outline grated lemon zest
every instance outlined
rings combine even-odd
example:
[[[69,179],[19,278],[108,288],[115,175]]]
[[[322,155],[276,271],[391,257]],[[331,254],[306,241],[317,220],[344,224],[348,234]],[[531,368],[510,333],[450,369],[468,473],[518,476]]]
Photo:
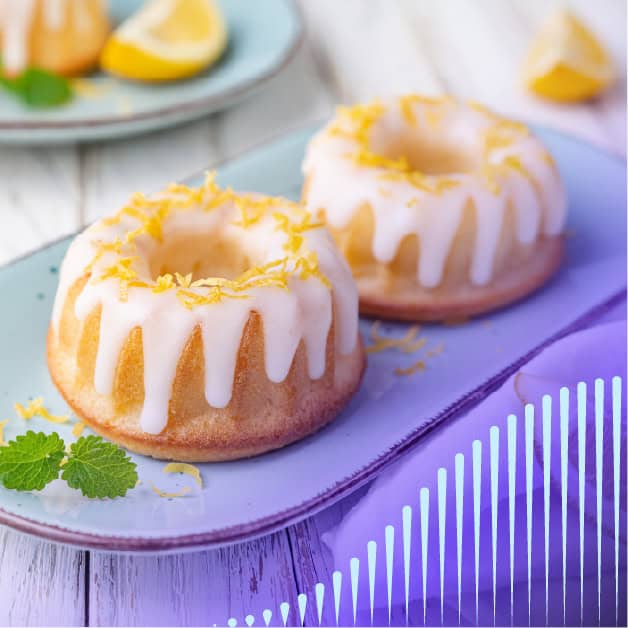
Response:
[[[406,376],[411,375],[415,373],[424,371],[426,367],[425,362],[420,360],[413,364],[408,367],[398,367],[394,369],[394,374],[401,376]]]
[[[85,427],[85,423],[81,422],[77,422],[73,427],[72,432],[73,436],[77,437],[77,438],[81,436],[83,432]]]
[[[140,224],[127,232],[123,240],[118,237],[111,242],[94,241],[95,255],[85,271],[92,272],[95,264],[107,253],[114,253],[118,258],[99,272],[93,281],[98,282],[113,279],[119,282],[119,297],[122,302],[128,300],[129,288],[150,288],[155,294],[175,289],[178,300],[188,309],[220,302],[225,298],[247,298],[246,290],[267,286],[288,289],[290,275],[297,274],[303,279],[314,277],[329,287],[330,283],[320,270],[316,255],[303,250],[304,232],[325,226],[323,222],[317,221],[298,204],[281,197],[269,197],[259,198],[252,195],[239,195],[230,188],[220,189],[215,181],[215,172],[208,172],[201,187],[195,188],[173,183],[166,188],[166,196],[150,198],[140,193],[134,194],[126,205],[113,216],[102,221],[102,225],[115,225],[125,217],[135,220]],[[167,273],[151,281],[140,281],[137,268],[138,257],[132,253],[135,248],[135,239],[145,234],[160,241],[163,236],[163,224],[171,211],[200,207],[206,211],[225,204],[232,203],[241,211],[241,221],[235,224],[245,228],[267,215],[275,218],[277,228],[287,235],[283,246],[287,257],[259,266],[253,267],[234,280],[217,277],[208,277],[194,281],[191,274]],[[289,209],[297,218],[275,211],[280,208]],[[291,265],[292,271],[288,270],[288,261]]]
[[[423,338],[416,338],[416,337],[421,328],[417,325],[410,327],[402,338],[389,338],[379,335],[379,329],[382,323],[379,321],[375,321],[370,330],[370,338],[374,343],[366,347],[366,353],[378,353],[392,348],[397,349],[405,353],[412,353],[418,350],[426,344],[427,340]]]
[[[4,446],[8,443],[4,440],[4,429],[7,424],[8,424],[9,420],[5,419],[0,421],[0,446]]]
[[[424,105],[439,106],[444,104],[450,100],[448,97],[431,97],[414,94],[407,94],[399,98],[399,103],[402,114],[404,118],[411,126],[416,127],[417,121],[414,106],[420,104]],[[430,126],[436,126],[442,119],[444,112],[440,109],[430,109],[424,113],[426,120]]]
[[[25,420],[29,420],[35,416],[38,416],[52,423],[59,424],[66,423],[71,419],[66,415],[52,415],[49,411],[43,404],[43,397],[38,397],[26,403],[26,406],[16,402],[14,408],[19,417]]]
[[[174,288],[176,284],[172,275],[168,273],[168,274],[158,276],[152,289],[152,292],[157,293],[161,293]]]
[[[182,497],[190,493],[192,489],[189,487],[183,487],[180,491],[174,492],[167,492],[162,490],[157,487],[150,481],[151,488],[159,497],[164,498],[175,498]]]
[[[312,251],[307,256],[303,256],[298,259],[295,266],[300,272],[300,278],[304,280],[312,277],[316,278],[328,288],[331,288],[331,283],[325,275],[321,273],[318,263],[318,259],[316,253]]]
[[[371,104],[348,107],[338,107],[337,121],[328,128],[328,133],[332,136],[337,136],[349,139],[357,144],[357,150],[344,155],[359,167],[380,169],[387,171],[380,176],[385,180],[404,181],[427,193],[439,195],[450,189],[459,185],[459,181],[447,176],[428,176],[412,167],[407,158],[403,156],[393,159],[377,153],[371,150],[369,134],[372,127],[385,111],[384,106],[377,102]],[[451,101],[449,97],[434,98],[411,94],[400,98],[401,113],[410,125],[416,125],[416,116],[412,106],[417,103],[438,105]],[[440,121],[444,112],[438,108],[430,111],[428,124],[435,125]]]
[[[190,288],[192,284],[192,273],[189,273],[184,276],[177,272],[175,272],[175,278],[178,286],[184,288]]]
[[[199,487],[203,489],[203,481],[198,467],[188,463],[176,462],[166,464],[163,470],[166,473],[182,473],[188,475],[193,478]]]
[[[444,349],[444,345],[443,344],[439,344],[426,352],[426,356],[429,357],[433,357],[442,353],[443,353]]]

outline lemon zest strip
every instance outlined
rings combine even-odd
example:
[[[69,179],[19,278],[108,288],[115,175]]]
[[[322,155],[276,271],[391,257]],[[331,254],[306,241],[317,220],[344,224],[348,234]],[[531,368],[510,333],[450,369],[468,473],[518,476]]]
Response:
[[[166,473],[182,473],[192,477],[200,488],[203,489],[203,483],[200,471],[196,466],[188,463],[176,462],[166,464],[163,470]]]
[[[417,372],[421,372],[425,370],[426,366],[424,361],[420,360],[413,364],[408,367],[398,367],[394,369],[394,374],[401,376],[408,376],[413,374]]]
[[[151,488],[159,497],[164,498],[175,498],[182,497],[190,493],[192,489],[189,487],[184,487],[180,490],[175,492],[170,492],[164,491],[155,486],[152,482],[150,482]]]
[[[25,420],[29,420],[35,416],[39,416],[52,423],[59,424],[66,423],[71,419],[66,415],[52,415],[49,411],[43,404],[43,397],[38,397],[28,402],[26,406],[16,402],[14,408],[19,417]]]

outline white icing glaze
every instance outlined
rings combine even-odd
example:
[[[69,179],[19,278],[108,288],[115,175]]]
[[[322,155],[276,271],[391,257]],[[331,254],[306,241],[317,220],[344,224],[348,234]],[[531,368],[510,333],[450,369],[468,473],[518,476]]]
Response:
[[[108,250],[94,261],[99,241],[112,242],[138,228],[138,219],[124,214],[118,224],[96,223],[76,238],[67,253],[60,272],[60,281],[53,312],[52,328],[57,333],[68,292],[91,262],[91,276],[75,301],[75,315],[82,321],[100,305],[102,309],[94,382],[95,390],[104,395],[111,394],[121,349],[134,327],[142,328],[145,400],[140,419],[142,430],[159,434],[166,426],[169,400],[179,358],[195,327],[200,326],[205,356],[205,392],[208,403],[215,408],[225,408],[231,399],[235,365],[245,324],[251,312],[258,312],[263,324],[266,375],[272,382],[281,382],[286,378],[300,342],[304,342],[310,379],[318,379],[324,374],[326,366],[326,348],[333,312],[337,353],[346,355],[354,350],[357,339],[358,304],[357,293],[350,271],[323,227],[302,231],[303,242],[297,254],[316,253],[319,271],[329,280],[331,290],[316,276],[302,277],[294,259],[287,261],[288,289],[270,285],[246,288],[247,298],[224,298],[218,302],[186,308],[177,296],[178,287],[156,293],[149,287],[129,287],[127,300],[121,302],[119,278],[99,279],[107,268],[129,252],[137,257],[134,267],[138,280],[154,285],[148,262],[160,245],[154,237],[144,233],[135,238],[133,252],[123,248],[120,254]],[[173,211],[163,221],[163,237],[165,241],[176,235],[206,233],[209,241],[223,237],[236,240],[254,265],[260,266],[286,257],[287,233],[278,228],[277,212],[295,218],[295,208],[287,204],[274,206],[254,224],[244,227],[234,224],[240,217],[240,211],[230,200],[209,211],[202,210],[203,200],[200,205]],[[194,287],[188,289],[192,294],[207,295],[208,288]]]
[[[385,167],[358,165],[353,157],[362,146],[350,119],[341,115],[327,125],[310,143],[302,169],[309,182],[306,205],[312,213],[324,208],[327,222],[335,229],[345,229],[360,207],[366,203],[372,208],[374,221],[372,253],[377,262],[388,263],[393,260],[403,238],[414,233],[420,241],[417,280],[424,287],[436,287],[442,281],[445,264],[464,214],[465,205],[472,199],[476,210],[476,231],[469,278],[474,285],[486,285],[494,275],[494,261],[506,209],[510,203],[516,212],[516,236],[520,243],[529,244],[541,237],[558,235],[565,225],[566,197],[559,175],[542,143],[530,133],[517,133],[511,143],[486,147],[484,139],[499,123],[508,122],[478,107],[454,102],[450,99],[430,103],[419,98],[411,104],[414,122],[403,117],[402,100],[387,103],[368,131],[368,150],[379,155],[391,137],[403,138],[410,143],[455,147],[476,159],[469,171],[423,176],[422,180],[431,190],[421,189],[406,179],[390,180],[385,177],[392,172]],[[493,181],[498,189],[491,189],[482,174],[482,168],[493,167]],[[443,177],[457,184],[437,192],[431,191]],[[519,167],[511,167],[508,160],[518,160]],[[339,127],[350,135],[333,133]]]
[[[4,70],[10,74],[18,73],[25,68],[28,62],[28,39],[35,7],[35,0],[2,0],[0,29],[2,33],[2,59]]]

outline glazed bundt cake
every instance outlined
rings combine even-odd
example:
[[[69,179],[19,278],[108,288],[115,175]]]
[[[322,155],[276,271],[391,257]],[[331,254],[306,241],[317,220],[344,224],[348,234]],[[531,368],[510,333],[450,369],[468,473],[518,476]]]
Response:
[[[256,454],[285,445],[313,432],[335,417],[359,386],[366,359],[358,334],[358,299],[351,273],[326,229],[299,205],[282,198],[238,194],[218,187],[211,175],[199,189],[175,184],[153,198],[138,194],[114,216],[98,221],[74,240],[63,262],[48,340],[48,363],[53,380],[74,411],[97,432],[137,452],[163,458],[193,461],[225,460]]]
[[[474,315],[510,303],[539,287],[557,270],[562,256],[566,201],[558,170],[546,148],[525,125],[499,116],[477,104],[456,102],[452,99],[408,95],[392,101],[340,108],[335,118],[311,140],[305,160],[303,197],[308,209],[326,221],[338,245],[349,262],[357,282],[362,312],[383,317],[413,320],[436,320]]]

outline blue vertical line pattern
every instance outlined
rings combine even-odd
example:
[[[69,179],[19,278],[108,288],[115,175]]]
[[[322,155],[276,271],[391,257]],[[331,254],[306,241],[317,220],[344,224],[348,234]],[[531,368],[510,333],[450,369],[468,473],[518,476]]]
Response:
[[[616,376],[612,380],[612,411],[613,433],[613,488],[614,510],[614,556],[615,578],[615,616],[616,624],[618,623],[619,603],[619,523],[620,501],[620,462],[621,440],[621,411],[622,389],[622,382],[621,378]]]
[[[533,450],[534,434],[534,406],[531,404],[526,404],[524,409],[525,417],[525,453],[526,475],[526,509],[527,555],[528,615],[528,623],[531,624],[531,565],[532,543],[532,518],[533,496],[533,474],[534,454]]]
[[[577,407],[578,429],[578,475],[579,497],[579,560],[580,572],[580,615],[581,625],[583,621],[584,593],[583,589],[584,577],[584,525],[585,503],[585,466],[586,462],[585,458],[586,446],[586,408],[587,388],[585,382],[579,382],[577,388]]]
[[[440,590],[440,602],[441,626],[444,620],[444,576],[445,554],[445,537],[446,513],[447,469],[440,467],[437,472],[438,488],[438,520],[439,542],[439,568]]]
[[[493,603],[493,623],[495,626],[496,614],[496,570],[497,548],[497,522],[498,516],[497,512],[498,496],[499,449],[499,428],[496,426],[492,426],[489,433],[490,437],[490,484],[491,506],[491,539],[492,561],[492,581]]]
[[[357,614],[357,601],[359,578],[359,560],[356,556],[350,559],[350,568],[351,590],[352,600],[353,622],[354,626],[356,624]]]
[[[394,527],[391,525],[387,525],[385,529],[385,540],[386,562],[387,601],[388,607],[388,624],[390,625],[391,621],[392,601],[393,568],[394,548]]]
[[[426,624],[426,606],[427,598],[426,594],[427,584],[427,558],[429,522],[429,489],[424,487],[420,489],[420,516],[421,532],[422,584],[423,612],[423,623]]]
[[[272,619],[272,611],[269,609],[265,609],[262,614],[263,619],[265,624],[265,626],[269,626]]]
[[[500,427],[492,425],[488,433],[489,477],[483,479],[482,471],[483,441],[472,441],[473,527],[476,625],[479,624],[480,536],[489,533],[482,516],[482,490],[490,490],[490,511],[493,623],[496,624],[498,532],[505,531],[504,513],[499,522],[500,488],[500,470],[503,484],[505,472],[501,467],[500,460],[507,459],[510,620],[514,623],[515,532],[523,536],[523,516],[516,524],[516,511],[524,507],[517,502],[517,464],[525,455],[525,477],[528,622],[532,623],[532,535],[541,532],[533,521],[535,472],[538,455],[542,464],[543,500],[545,623],[549,622],[550,539],[551,497],[559,495],[554,489],[551,470],[552,457],[556,467],[558,451],[552,456],[552,428],[560,433],[554,434],[555,444],[560,443],[561,572],[563,623],[566,624],[567,578],[567,550],[575,551],[576,535],[567,532],[568,498],[574,499],[575,487],[569,488],[569,454],[572,405],[577,407],[577,420],[580,617],[584,622],[584,522],[587,514],[586,493],[586,457],[588,448],[594,446],[588,466],[595,466],[595,495],[598,623],[601,624],[602,532],[604,471],[610,481],[610,457],[605,460],[604,435],[609,445],[612,437],[615,619],[617,625],[620,613],[620,536],[623,405],[623,379],[617,376],[608,381],[610,392],[605,392],[606,382],[599,378],[594,381],[594,394],[589,397],[586,382],[578,382],[575,398],[571,389],[561,387],[558,395],[559,409],[552,409],[552,396],[544,395],[535,430],[536,409],[531,403],[524,406],[524,425],[514,413],[507,416],[507,449],[500,452]],[[423,608],[423,623],[427,624],[428,556],[433,557],[438,542],[440,609],[441,625],[444,621],[445,569],[448,563],[453,569],[453,541],[447,539],[447,518],[448,466],[437,469],[436,509],[430,520],[430,488],[422,487],[419,491],[419,521],[420,549]],[[455,505],[458,623],[461,624],[465,468],[464,454],[456,453],[454,457],[454,481]],[[409,615],[412,560],[412,528],[413,508],[406,504],[402,509],[402,540],[404,579],[405,623],[409,625]],[[388,524],[384,529],[387,606],[389,626],[392,618],[395,557],[395,526]],[[377,541],[371,540],[366,544],[369,591],[370,620],[373,625],[377,577]],[[279,606],[282,625],[304,625],[309,594],[298,593],[293,616],[286,601]],[[355,556],[349,560],[353,622],[357,624],[360,560]],[[332,574],[335,621],[339,626],[343,572],[336,570]],[[322,626],[326,586],[322,581],[313,585],[318,625]],[[249,627],[256,625],[256,616],[247,613],[243,620],[231,616],[226,623],[230,628],[238,627],[238,621]],[[271,624],[273,612],[267,608],[261,614],[265,627]],[[612,396],[612,417],[604,415],[607,395]],[[592,610],[593,588],[587,584],[588,607]],[[438,540],[433,531],[430,548],[429,526],[438,525]],[[558,576],[558,560],[552,563],[552,576]],[[540,427],[542,438],[538,453],[536,437]],[[558,427],[552,425],[552,414],[559,415]],[[553,526],[556,542],[559,524],[557,518]],[[609,599],[605,604],[605,612],[611,612]],[[537,555],[542,551],[537,538]],[[535,604],[535,621],[540,610]],[[612,425],[604,426],[604,422],[612,419]],[[536,516],[540,515],[538,496]],[[555,595],[553,610],[558,611]],[[535,590],[540,595],[541,582]],[[505,562],[505,551],[499,557]]]
[[[307,595],[302,593],[297,596],[298,607],[299,611],[300,625],[302,626],[304,625],[305,613],[307,605]]]
[[[325,586],[321,581],[315,585],[315,594],[317,613],[318,624],[320,627],[322,620],[322,615],[324,602]]]
[[[567,482],[568,460],[569,413],[569,389],[565,387],[560,389],[560,445],[561,457],[560,461],[561,469],[561,520],[562,562],[562,584],[563,606],[563,624],[566,625],[566,583],[567,515],[567,508],[568,486]]]
[[[545,574],[545,613],[546,625],[548,624],[549,606],[549,543],[550,521],[550,487],[551,455],[551,396],[545,394],[542,399],[542,416],[543,438],[543,475],[544,515],[544,542]]]
[[[286,602],[284,602],[280,604],[280,612],[282,620],[283,626],[287,625],[288,616],[290,608],[290,605]]]
[[[603,437],[604,415],[604,381],[599,378],[595,380],[595,448],[596,478],[596,498],[597,532],[597,582],[598,624],[601,620],[601,554],[602,510],[602,493],[603,487],[602,483],[603,467]]]
[[[455,457],[455,488],[456,492],[455,496],[456,500],[456,547],[457,569],[457,591],[458,613],[458,622],[460,625],[461,619],[461,584],[462,562],[463,515],[464,479],[464,455],[458,452]]]
[[[412,509],[409,505],[405,505],[402,510],[403,553],[404,575],[405,620],[406,624],[408,626],[410,578],[411,548]]]
[[[368,578],[369,584],[369,595],[370,617],[370,622],[373,626],[374,600],[375,579],[376,571],[377,543],[372,540],[367,543]]]
[[[342,584],[342,572],[335,570],[332,575],[332,580],[334,600],[335,621],[337,626],[339,625],[339,616],[341,596]]]
[[[515,521],[515,496],[516,490],[515,484],[516,476],[516,454],[517,418],[514,414],[508,415],[508,430],[507,434],[508,442],[508,496],[509,518],[509,557],[510,579],[510,617],[512,625],[514,618],[514,543]]]
[[[475,601],[475,612],[476,626],[478,623],[479,601],[478,597],[479,587],[479,559],[480,537],[480,518],[481,496],[481,473],[482,451],[482,443],[478,440],[474,440],[472,446],[473,480],[473,499],[474,509],[473,513],[474,523],[474,559]]]

